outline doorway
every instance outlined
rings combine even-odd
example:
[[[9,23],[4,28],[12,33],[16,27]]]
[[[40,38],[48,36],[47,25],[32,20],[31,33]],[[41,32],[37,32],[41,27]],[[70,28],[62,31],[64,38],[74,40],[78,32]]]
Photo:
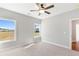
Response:
[[[34,42],[36,43],[41,41],[41,32],[40,34],[41,30],[40,32],[41,25],[40,27],[41,24],[39,23],[34,23],[34,27],[33,36]]]
[[[74,50],[79,51],[79,20],[73,20],[72,23],[72,50]]]

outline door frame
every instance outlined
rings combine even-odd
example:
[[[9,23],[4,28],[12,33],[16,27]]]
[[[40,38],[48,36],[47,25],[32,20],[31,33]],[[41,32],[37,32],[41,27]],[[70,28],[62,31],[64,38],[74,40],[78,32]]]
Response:
[[[72,50],[72,21],[76,21],[79,20],[79,18],[71,18],[73,19],[69,19],[69,33],[70,31],[69,36],[69,41],[70,39],[69,45],[69,49]]]

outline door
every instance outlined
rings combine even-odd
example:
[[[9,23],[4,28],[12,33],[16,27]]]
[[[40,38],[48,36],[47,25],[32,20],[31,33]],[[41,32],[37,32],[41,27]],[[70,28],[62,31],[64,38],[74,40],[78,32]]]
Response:
[[[72,50],[76,50],[79,51],[79,21],[78,20],[74,20],[73,22],[72,20]]]

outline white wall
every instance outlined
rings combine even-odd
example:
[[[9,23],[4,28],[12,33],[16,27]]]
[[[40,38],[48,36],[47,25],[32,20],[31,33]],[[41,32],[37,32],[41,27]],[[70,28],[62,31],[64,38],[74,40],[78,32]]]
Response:
[[[15,46],[13,45],[17,46],[16,45],[27,43],[25,44],[32,42],[33,40],[33,25],[36,21],[36,23],[40,23],[41,21],[35,18],[27,16],[13,12],[2,8],[0,8],[0,17],[3,18],[11,19],[16,20],[16,41],[12,42],[8,42],[4,44],[1,44],[0,46]]]
[[[41,27],[42,26],[41,30],[42,38],[43,41],[48,41],[52,43],[57,43],[55,44],[59,45],[70,48],[70,41],[71,43],[70,38],[71,34],[70,31],[70,23],[69,23],[71,19],[75,18],[79,18],[79,10],[71,10],[73,11],[65,12],[65,13],[54,16],[51,17],[43,20],[42,23]]]

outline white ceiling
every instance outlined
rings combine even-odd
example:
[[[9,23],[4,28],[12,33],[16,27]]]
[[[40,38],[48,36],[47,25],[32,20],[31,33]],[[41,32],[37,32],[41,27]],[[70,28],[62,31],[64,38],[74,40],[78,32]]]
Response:
[[[9,4],[11,3],[7,4],[0,4],[0,7],[13,11],[23,14],[34,17],[40,19],[44,19],[55,15],[69,11],[75,9],[79,7],[79,4],[67,3],[54,3],[55,7],[48,10],[50,12],[52,13],[49,15],[45,14],[45,13],[39,16],[38,17],[38,12],[30,12],[30,10],[38,9],[37,8],[37,7],[35,3],[21,3],[17,4],[19,3],[13,4]],[[52,2],[51,4],[53,4]],[[49,5],[49,4],[48,3],[48,5]]]

